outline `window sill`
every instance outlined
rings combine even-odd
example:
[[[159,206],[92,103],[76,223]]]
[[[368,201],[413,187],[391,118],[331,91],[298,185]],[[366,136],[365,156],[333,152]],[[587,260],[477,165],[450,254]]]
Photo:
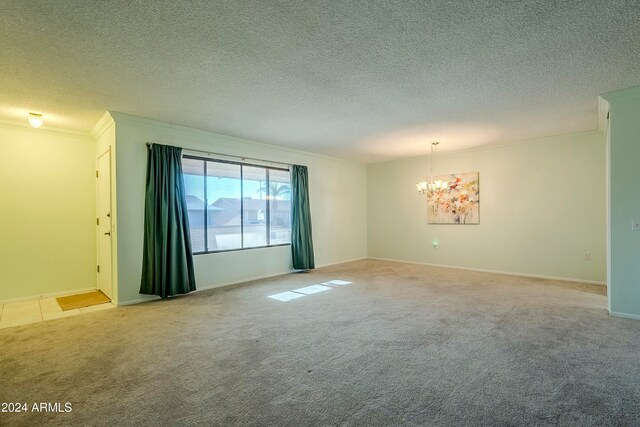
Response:
[[[256,249],[274,248],[275,247],[289,246],[292,244],[290,243],[284,243],[286,244],[282,244],[263,246],[250,247],[246,248],[230,249],[214,251],[200,252],[193,252],[193,256],[200,255],[216,254],[221,253],[231,252],[246,251]]]

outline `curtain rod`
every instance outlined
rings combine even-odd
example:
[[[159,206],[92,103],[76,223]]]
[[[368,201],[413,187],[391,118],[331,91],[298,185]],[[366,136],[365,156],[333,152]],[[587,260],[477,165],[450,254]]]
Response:
[[[292,165],[291,164],[262,159],[243,156],[239,156],[231,155],[209,151],[193,149],[183,148],[181,147],[184,151],[200,153],[211,155],[221,156],[228,157],[245,161],[250,160],[268,163],[272,165],[280,165],[288,167]],[[149,149],[153,143],[147,142],[146,145]]]

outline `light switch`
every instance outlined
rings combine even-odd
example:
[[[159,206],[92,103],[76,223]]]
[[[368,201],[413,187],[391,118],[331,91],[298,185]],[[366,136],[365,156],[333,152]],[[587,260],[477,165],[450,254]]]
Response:
[[[637,220],[632,220],[632,231],[640,231],[640,220],[636,219]]]

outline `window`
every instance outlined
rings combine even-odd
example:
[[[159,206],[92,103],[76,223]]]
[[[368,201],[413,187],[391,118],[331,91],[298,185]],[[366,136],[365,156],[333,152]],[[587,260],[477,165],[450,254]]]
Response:
[[[193,253],[196,254],[289,244],[291,236],[291,199],[290,174],[288,170],[254,165],[184,156],[182,161]]]

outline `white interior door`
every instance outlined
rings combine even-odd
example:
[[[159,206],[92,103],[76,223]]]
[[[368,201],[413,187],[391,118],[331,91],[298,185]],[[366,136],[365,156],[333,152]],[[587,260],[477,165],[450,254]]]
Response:
[[[98,288],[111,299],[112,297],[112,242],[111,235],[112,231],[111,210],[111,179],[110,175],[111,167],[111,151],[109,149],[98,158],[97,163],[97,216],[98,270]]]

